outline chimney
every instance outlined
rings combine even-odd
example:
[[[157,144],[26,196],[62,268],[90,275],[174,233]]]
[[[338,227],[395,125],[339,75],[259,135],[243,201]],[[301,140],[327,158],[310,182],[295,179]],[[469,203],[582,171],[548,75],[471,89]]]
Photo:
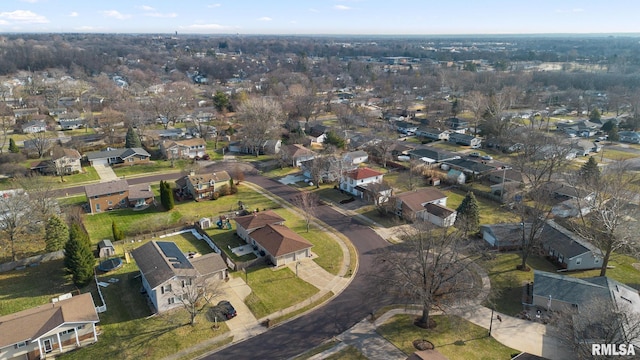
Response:
[[[195,176],[195,170],[192,169],[192,171],[191,169],[189,175],[191,176]]]

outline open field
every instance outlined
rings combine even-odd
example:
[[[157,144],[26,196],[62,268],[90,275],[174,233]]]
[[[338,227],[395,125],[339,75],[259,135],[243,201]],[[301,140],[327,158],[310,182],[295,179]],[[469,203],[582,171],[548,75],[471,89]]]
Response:
[[[415,351],[412,342],[417,339],[425,339],[433,343],[436,349],[450,360],[461,360],[474,359],[483,360],[510,359],[513,354],[520,352],[500,344],[497,340],[487,336],[487,330],[456,316],[450,316],[436,315],[431,318],[438,324],[434,329],[423,329],[412,324],[415,316],[411,315],[396,315],[384,324],[378,327],[377,331],[384,337],[409,356]]]

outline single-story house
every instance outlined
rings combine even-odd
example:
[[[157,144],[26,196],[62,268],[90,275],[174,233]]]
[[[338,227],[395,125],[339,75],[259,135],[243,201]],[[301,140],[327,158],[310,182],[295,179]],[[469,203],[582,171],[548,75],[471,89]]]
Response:
[[[270,139],[262,142],[258,149],[259,154],[277,154],[281,151],[282,143],[281,139]],[[238,140],[229,143],[228,147],[228,151],[231,152],[250,154],[254,154],[255,150],[252,146],[247,145],[244,140]]]
[[[640,134],[639,132],[629,131],[621,131],[618,133],[619,137],[619,141],[622,142],[628,143],[639,144],[640,142]]]
[[[39,113],[39,109],[37,108],[21,108],[19,109],[15,109],[13,110],[15,118],[18,119],[26,118],[32,116],[38,115]]]
[[[422,137],[429,139],[436,140],[441,140],[448,141],[450,133],[449,131],[437,129],[435,128],[417,128],[419,129],[415,132],[417,136]]]
[[[410,135],[415,134],[416,130],[417,131],[418,127],[416,124],[407,122],[405,121],[398,121],[395,123],[396,129],[397,131],[403,134]]]
[[[447,165],[453,169],[459,170],[467,174],[480,175],[487,174],[494,171],[496,169],[495,166],[486,165],[486,164],[479,162],[466,159],[453,159],[447,160],[442,162]]]
[[[143,148],[122,148],[118,149],[108,148],[102,151],[86,153],[86,156],[91,165],[97,164],[108,165],[117,165],[121,164],[132,165],[149,163],[151,155]]]
[[[272,210],[266,210],[268,211],[257,212],[244,216],[237,217],[234,219],[236,223],[236,234],[246,242],[249,242],[250,236],[252,232],[269,224],[276,225],[282,225],[285,220]]]
[[[431,147],[423,147],[409,150],[407,154],[413,159],[422,159],[424,158],[433,160],[433,162],[441,162],[454,159],[460,159],[460,154],[456,153]]]
[[[520,249],[522,243],[523,233],[524,230],[525,235],[530,233],[531,229],[531,223],[525,223],[524,226],[520,223],[499,223],[497,224],[486,224],[480,226],[480,231],[483,239],[491,248],[499,250],[515,250]]]
[[[285,145],[282,149],[281,155],[284,161],[290,164],[294,167],[300,167],[302,163],[306,161],[313,160],[318,155],[314,151],[310,150],[299,144],[292,144],[290,145]]]
[[[62,300],[58,299],[54,302],[0,317],[0,359],[43,359],[49,355],[54,356],[98,341],[95,325],[100,321],[96,309],[91,293],[84,293],[79,295],[68,297]]]
[[[456,131],[460,131],[468,129],[469,125],[468,121],[455,117],[453,117],[446,120],[445,123],[448,127]]]
[[[71,119],[59,119],[59,123],[61,128],[61,130],[70,130],[83,128],[87,125],[86,124],[85,120],[81,119],[75,119],[69,118]]]
[[[46,130],[46,122],[42,120],[32,120],[22,125],[21,128],[22,132],[26,134],[30,134],[34,133],[45,132]]]
[[[358,150],[356,151],[349,152],[343,155],[343,160],[345,164],[350,165],[357,165],[368,161],[368,153],[362,150]]]
[[[215,192],[220,191],[223,186],[229,186],[229,182],[232,178],[225,170],[212,173],[206,174],[197,174],[193,172],[178,179],[176,182],[177,187],[183,195],[190,197],[197,201],[204,199],[209,199],[213,198]]]
[[[580,311],[590,305],[593,301],[602,302],[602,306],[624,313],[629,318],[620,320],[619,334],[606,334],[606,342],[610,342],[613,335],[619,338],[622,343],[632,343],[636,349],[640,351],[640,342],[633,334],[637,334],[637,321],[624,321],[630,319],[637,319],[640,315],[640,297],[638,290],[607,277],[580,278],[535,270],[532,294],[530,300],[532,305],[563,313],[567,316],[573,316],[573,321],[580,321],[581,316],[590,316],[589,311]],[[584,335],[576,334],[583,341],[601,344],[603,339],[593,338],[584,338]],[[588,332],[590,336],[597,336],[597,329]],[[597,325],[591,322],[592,326]]]
[[[269,260],[276,266],[284,265],[288,263],[311,257],[311,248],[313,245],[308,241],[284,225],[268,224],[248,234],[250,238],[249,243],[258,247],[258,249],[264,251]]]
[[[167,159],[184,159],[186,158],[191,159],[203,157],[206,153],[206,143],[204,139],[200,138],[191,138],[193,139],[181,140],[164,140],[160,142],[160,150],[163,156]]]
[[[108,257],[114,256],[116,252],[115,253],[115,248],[112,243],[109,239],[105,239],[100,241],[97,246],[98,248],[98,256],[99,258]]]
[[[127,207],[140,207],[142,203],[147,204],[153,203],[155,198],[149,184],[145,184],[129,185],[125,179],[120,179],[111,181],[87,185],[85,187],[85,192],[91,213],[93,214],[115,209]],[[132,193],[135,198],[129,198]]]
[[[414,221],[418,220],[427,221],[439,226],[444,227],[452,226],[456,218],[456,211],[446,207],[447,196],[438,190],[431,188],[424,188],[399,194],[395,196],[395,211],[397,215],[409,221]]]
[[[449,136],[448,141],[461,145],[470,146],[474,148],[480,147],[482,139],[471,135],[456,133],[450,133]]]
[[[328,128],[327,126],[320,124],[314,124],[308,129],[307,134],[311,140],[312,143],[322,143],[326,140]]]
[[[174,242],[160,241],[151,241],[135,249],[131,253],[140,270],[143,288],[157,313],[163,312],[181,305],[180,296],[186,291],[185,287],[192,286],[194,281],[224,280],[228,275],[226,264],[220,254],[214,252],[190,259],[182,252]]]

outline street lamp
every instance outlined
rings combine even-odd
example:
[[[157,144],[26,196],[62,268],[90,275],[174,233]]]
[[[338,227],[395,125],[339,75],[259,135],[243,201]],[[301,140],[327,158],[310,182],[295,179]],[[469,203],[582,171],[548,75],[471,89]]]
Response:
[[[295,269],[296,273],[296,277],[298,277],[298,268],[300,264],[299,260],[297,263],[296,261]]]

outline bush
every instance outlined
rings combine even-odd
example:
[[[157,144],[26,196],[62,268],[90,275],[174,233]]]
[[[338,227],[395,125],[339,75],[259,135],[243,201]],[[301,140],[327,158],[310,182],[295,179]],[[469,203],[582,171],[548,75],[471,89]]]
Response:
[[[212,197],[212,200],[216,200],[220,197],[220,193],[216,191],[217,192],[213,192],[211,199]]]

